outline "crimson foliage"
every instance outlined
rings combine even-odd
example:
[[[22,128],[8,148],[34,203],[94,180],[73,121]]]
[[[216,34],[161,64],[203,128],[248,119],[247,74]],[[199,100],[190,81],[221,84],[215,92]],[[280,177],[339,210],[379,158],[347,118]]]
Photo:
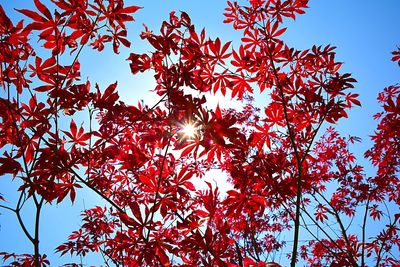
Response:
[[[208,38],[204,29],[197,32],[188,14],[171,12],[157,34],[146,27],[140,36],[153,48],[148,54],[131,53],[128,59],[132,73],[152,71],[157,84],[153,91],[160,99],[153,105],[128,105],[119,99],[116,82],[103,89],[81,80],[79,57],[85,45],[101,52],[108,43],[117,54],[121,45],[129,47],[126,25],[140,8],[126,5],[123,0],[51,0],[57,9],[53,12],[38,0],[33,0],[37,10],[20,9],[28,22],[12,22],[0,6],[1,98],[0,175],[10,175],[21,184],[18,190],[19,199],[13,208],[2,203],[1,207],[15,213],[22,230],[34,247],[33,253],[20,255],[2,251],[3,259],[13,266],[46,266],[50,263],[39,248],[39,219],[43,205],[65,201],[68,197],[73,203],[80,187],[89,188],[105,200],[106,205],[86,209],[82,214],[82,227],[73,232],[66,242],[55,248],[61,255],[68,253],[84,257],[89,251],[101,253],[107,265],[128,266],[277,266],[270,257],[286,245],[279,235],[285,232],[293,235],[293,249],[289,256],[291,267],[300,261],[308,266],[400,266],[398,252],[400,241],[398,234],[400,214],[383,213],[385,203],[399,207],[400,126],[400,87],[396,85],[387,88],[377,97],[384,110],[374,116],[380,123],[372,139],[375,145],[364,154],[378,168],[375,176],[367,177],[349,149],[349,144],[358,141],[357,137],[344,138],[330,125],[347,116],[348,109],[361,104],[352,90],[356,81],[350,74],[340,72],[341,64],[335,60],[335,47],[328,45],[299,50],[288,46],[281,38],[286,29],[283,25],[285,21],[305,12],[308,0],[250,0],[243,5],[229,1],[225,10],[225,21],[242,34],[241,45],[234,49],[230,42]],[[217,167],[233,187],[221,198],[219,188],[208,182],[200,185],[207,173]],[[210,97],[216,92],[244,103],[235,110],[209,106]],[[375,237],[367,239],[368,217],[389,222]],[[36,221],[29,223],[21,218],[21,209],[30,200],[36,210]],[[253,106],[253,98],[259,92],[270,97],[270,102],[261,110]],[[90,116],[82,125],[76,124],[73,115],[86,109]],[[348,229],[346,225],[361,210],[361,228]],[[300,229],[314,237],[307,245],[299,246]],[[31,36],[37,36],[44,49],[51,53],[42,53],[32,45]],[[399,51],[393,52],[393,61],[400,62]],[[28,230],[27,224],[34,224],[33,231]],[[316,235],[310,224],[322,234]]]

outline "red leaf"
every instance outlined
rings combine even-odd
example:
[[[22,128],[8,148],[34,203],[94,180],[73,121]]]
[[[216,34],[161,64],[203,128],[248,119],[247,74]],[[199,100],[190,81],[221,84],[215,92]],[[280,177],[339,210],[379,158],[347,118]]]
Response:
[[[162,265],[167,267],[171,266],[170,263],[169,259],[163,248],[159,246],[157,246],[156,249],[156,254],[159,258],[160,261]]]
[[[137,202],[131,202],[130,204],[129,202],[129,207],[130,207],[133,214],[139,221],[140,223],[144,223],[143,222],[141,214],[140,208]]]
[[[137,12],[137,10],[141,9],[144,7],[134,6],[127,6],[129,7],[124,7],[121,11],[121,13],[133,13]]]
[[[400,49],[399,47],[397,51],[393,51],[392,53],[393,57],[392,56],[392,61],[397,62],[400,67]]]
[[[129,227],[130,226],[139,226],[139,225],[135,220],[131,218],[125,213],[121,213],[120,215],[119,213],[119,217],[124,224]]]
[[[185,183],[184,181],[184,186],[188,189],[192,191],[195,191],[196,189],[192,183],[188,181],[186,181]]]
[[[39,22],[44,22],[48,21],[37,13],[33,11],[25,9],[17,9],[17,11],[25,15],[26,16],[30,17],[33,20]]]
[[[7,173],[12,174],[15,176],[16,176],[18,172],[22,171],[22,168],[19,162],[8,156],[8,154],[5,154],[6,157],[1,157],[0,160],[0,176],[5,174]]]
[[[34,0],[34,2],[39,11],[49,19],[47,20],[52,20],[52,17],[50,12],[45,5],[44,5],[38,0]]]

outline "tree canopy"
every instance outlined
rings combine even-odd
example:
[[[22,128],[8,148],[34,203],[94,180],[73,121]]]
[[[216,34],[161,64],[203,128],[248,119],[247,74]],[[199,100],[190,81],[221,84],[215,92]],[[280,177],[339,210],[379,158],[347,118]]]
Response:
[[[97,206],[85,208],[81,215],[80,227],[55,249],[61,255],[68,254],[83,257],[90,252],[97,252],[107,266],[292,266],[400,266],[399,212],[400,124],[400,85],[388,85],[376,98],[382,110],[374,116],[379,125],[371,137],[373,144],[364,154],[377,172],[368,176],[350,148],[362,140],[355,136],[342,136],[335,128],[354,106],[360,106],[359,95],[353,91],[357,79],[343,71],[333,45],[315,45],[305,50],[290,46],[284,39],[285,25],[307,11],[308,0],[256,0],[227,2],[223,20],[241,35],[240,44],[208,36],[206,29],[197,29],[186,12],[171,12],[158,30],[145,26],[139,36],[152,47],[147,53],[136,51],[128,36],[127,23],[134,23],[134,16],[141,11],[140,7],[122,0],[50,0],[34,0],[34,8],[16,10],[26,18],[22,21],[13,21],[0,5],[0,91],[0,174],[18,185],[15,203],[8,202],[0,190],[0,206],[3,211],[14,213],[21,230],[32,245],[31,251],[21,254],[10,251],[0,252],[5,263],[12,266],[49,266],[48,252],[40,251],[41,221],[46,219],[41,212],[44,206],[69,201],[73,203],[82,190],[90,190],[102,200]],[[133,76],[150,71],[156,84],[151,90],[154,99],[152,103],[127,104],[119,95],[118,81],[103,87],[81,75],[82,56],[87,46],[100,53],[109,47],[117,55],[122,47],[132,47],[127,61]],[[220,186],[205,178],[214,169],[229,187],[222,195]],[[235,102],[235,108],[227,108],[211,103],[217,95]],[[276,255],[289,245],[291,251],[281,263]],[[391,60],[400,65],[400,48],[394,49]],[[269,100],[261,108],[254,103],[260,95]],[[32,220],[21,215],[27,205],[33,212]],[[302,234],[310,237],[306,243],[300,242]],[[78,261],[64,266],[83,266]],[[368,229],[378,227],[373,235]]]

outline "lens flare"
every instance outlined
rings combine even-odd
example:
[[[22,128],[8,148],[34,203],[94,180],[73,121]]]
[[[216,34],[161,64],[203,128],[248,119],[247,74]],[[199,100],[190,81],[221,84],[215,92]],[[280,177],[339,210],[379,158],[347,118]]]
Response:
[[[184,137],[187,138],[194,138],[196,136],[197,132],[197,128],[194,124],[190,123],[186,123],[188,124],[183,125],[182,132]]]

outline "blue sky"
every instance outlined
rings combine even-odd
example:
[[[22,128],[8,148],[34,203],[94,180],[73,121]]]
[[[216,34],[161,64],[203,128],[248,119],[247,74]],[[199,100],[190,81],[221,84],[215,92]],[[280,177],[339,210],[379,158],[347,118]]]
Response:
[[[363,143],[353,148],[371,176],[374,169],[368,167],[368,162],[362,159],[362,154],[371,144],[368,136],[373,133],[376,124],[371,118],[379,109],[376,100],[377,94],[385,87],[400,81],[400,68],[390,60],[391,56],[390,52],[400,45],[400,1],[396,0],[375,1],[371,0],[311,0],[305,15],[299,16],[296,21],[287,23],[288,30],[283,37],[292,47],[305,50],[315,44],[320,45],[332,44],[337,47],[337,58],[344,63],[342,71],[349,72],[358,80],[354,92],[359,93],[362,106],[351,111],[348,119],[339,121],[338,128],[343,135],[355,135],[363,138]],[[92,83],[98,82],[102,88],[118,80],[121,98],[126,102],[134,104],[141,99],[150,105],[154,102],[154,96],[147,91],[153,88],[151,73],[133,77],[130,72],[126,59],[131,51],[143,52],[149,49],[146,43],[138,38],[143,22],[154,31],[158,30],[163,20],[167,19],[170,11],[186,11],[191,17],[198,30],[205,27],[209,36],[226,41],[233,40],[234,46],[239,44],[240,35],[232,30],[230,25],[223,25],[223,11],[226,2],[222,0],[185,1],[185,0],[133,0],[125,2],[145,7],[136,14],[136,22],[130,24],[128,34],[133,46],[128,49],[121,49],[121,54],[115,57],[109,46],[104,53],[98,54],[86,49],[80,59],[82,63],[82,78],[88,77]],[[70,232],[79,227],[79,214],[83,208],[99,204],[97,197],[87,190],[82,190],[74,206],[67,202],[60,205],[46,206],[43,212],[41,231],[41,251],[49,256],[54,266],[68,262],[68,257],[60,259],[53,252],[54,247],[65,241]],[[31,247],[17,225],[14,215],[4,210],[0,210],[0,250],[21,253],[31,253]],[[23,18],[11,8],[29,8],[28,0],[0,0],[1,4],[11,18],[18,19]],[[0,177],[0,191],[12,203],[16,186],[10,183],[11,177]],[[84,260],[84,263],[97,265],[102,261],[92,257]],[[32,215],[28,205],[23,216],[28,220]]]

